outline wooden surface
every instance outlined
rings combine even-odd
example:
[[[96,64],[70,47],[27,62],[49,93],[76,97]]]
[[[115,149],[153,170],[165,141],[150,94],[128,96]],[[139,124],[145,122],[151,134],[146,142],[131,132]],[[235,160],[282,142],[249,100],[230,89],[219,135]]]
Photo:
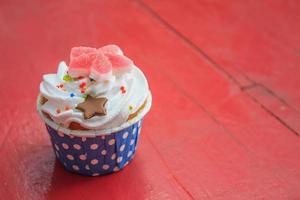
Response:
[[[114,0],[98,1],[5,1],[0,1],[0,93],[1,97],[0,128],[0,199],[300,199],[300,69],[299,65],[300,39],[300,1],[273,0],[257,1],[230,0],[226,1],[197,0],[155,1],[118,1]],[[102,177],[91,178],[70,174],[55,160],[46,131],[35,110],[35,103],[42,75],[46,73],[55,72],[59,61],[68,59],[70,47],[81,45],[98,47],[109,43],[119,44],[124,50],[146,74],[153,94],[153,106],[144,124],[137,154],[132,163],[120,172]]]

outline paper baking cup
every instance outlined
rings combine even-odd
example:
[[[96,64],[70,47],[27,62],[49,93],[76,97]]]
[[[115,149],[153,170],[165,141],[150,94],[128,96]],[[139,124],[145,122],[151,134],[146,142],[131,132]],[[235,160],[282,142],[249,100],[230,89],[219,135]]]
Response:
[[[104,175],[110,173],[118,171],[126,166],[131,161],[135,154],[142,123],[143,118],[149,110],[151,106],[151,94],[147,100],[147,105],[139,115],[132,120],[112,129],[80,131],[67,129],[58,125],[43,115],[43,114],[40,110],[40,106],[38,102],[38,111],[45,123],[46,127],[51,139],[52,144],[56,157],[66,170],[72,172],[83,175],[92,176]]]
[[[141,128],[142,120],[139,121],[126,128],[113,133],[91,137],[68,135],[53,128],[46,124],[46,127],[50,136],[54,151],[57,158],[66,170],[84,175],[94,176],[107,174],[113,172],[118,171],[128,164],[132,159],[136,151],[136,148]]]

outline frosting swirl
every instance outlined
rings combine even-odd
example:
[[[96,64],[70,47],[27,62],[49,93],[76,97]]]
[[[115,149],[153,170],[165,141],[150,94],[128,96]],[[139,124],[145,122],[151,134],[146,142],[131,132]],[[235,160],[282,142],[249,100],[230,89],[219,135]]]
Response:
[[[48,74],[43,76],[43,80],[40,85],[40,94],[48,100],[40,106],[41,111],[48,114],[54,122],[68,128],[70,123],[74,122],[87,129],[102,130],[119,126],[126,122],[129,116],[133,113],[138,112],[139,108],[144,104],[149,94],[149,90],[147,81],[144,75],[133,63],[130,59],[124,56],[122,51],[115,45],[109,45],[98,49],[83,47],[77,47],[72,49],[70,63],[68,67],[65,62],[60,62],[56,74]],[[87,95],[97,98],[106,98],[107,101],[105,105],[106,115],[100,116],[96,116],[86,119],[82,111],[77,109],[78,104],[85,102]]]

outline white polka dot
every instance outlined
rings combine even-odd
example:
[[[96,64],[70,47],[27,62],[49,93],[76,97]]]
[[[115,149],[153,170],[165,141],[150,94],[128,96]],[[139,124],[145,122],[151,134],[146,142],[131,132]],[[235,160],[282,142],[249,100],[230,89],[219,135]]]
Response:
[[[87,158],[87,156],[83,154],[79,156],[80,160],[86,160]]]
[[[92,176],[99,176],[99,173],[93,173]]]
[[[59,131],[57,133],[60,137],[64,137],[64,133],[63,133]]]
[[[77,171],[79,170],[79,167],[77,165],[73,165],[72,168]]]
[[[105,140],[105,136],[104,135],[100,137],[102,138],[100,139]]]
[[[112,140],[109,140],[108,144],[111,145],[115,144],[115,139],[110,139]]]
[[[63,165],[66,166],[68,165],[64,162]]]
[[[130,145],[133,145],[135,141],[134,140],[133,138],[130,142]]]
[[[140,135],[141,129],[138,130],[138,135]]]
[[[122,157],[118,157],[117,159],[117,163],[118,163],[122,162],[123,158]]]
[[[124,167],[128,165],[129,164],[128,160],[124,165]]]
[[[125,147],[125,144],[123,144],[122,146],[121,144],[120,150],[121,152],[124,151]]]
[[[132,151],[129,151],[127,157],[130,157],[132,155]]]
[[[127,132],[125,132],[122,137],[124,138],[122,139],[126,139],[127,138],[129,133]]]
[[[89,165],[85,165],[85,169],[87,170],[91,170],[90,169]]]
[[[133,136],[136,132],[136,128],[134,128],[132,132]]]
[[[86,137],[82,137],[82,142],[85,142],[86,141]]]
[[[74,137],[74,135],[69,135],[72,140]]]
[[[138,122],[138,127],[142,126],[141,125],[141,121]]]
[[[78,144],[74,144],[73,147],[74,149],[79,150],[81,149],[81,146]]]
[[[59,151],[59,148],[57,144],[54,145],[56,150]]]
[[[113,160],[116,159],[116,154],[114,152],[111,156],[112,161]]]
[[[109,165],[107,164],[105,164],[101,167],[105,170],[109,169]]]
[[[59,156],[59,154],[56,150],[55,153],[58,158]]]
[[[116,165],[116,167],[114,167],[113,171],[116,171],[114,172],[119,171],[119,169]]]
[[[89,147],[93,150],[96,150],[98,148],[98,144],[93,144]]]
[[[69,147],[66,143],[62,143],[62,147],[65,149],[69,149]]]
[[[93,159],[92,161],[91,159],[91,164],[94,165],[98,164],[99,161],[97,159]]]
[[[70,160],[74,160],[74,157],[72,155],[68,154],[66,157]]]
[[[101,151],[102,156],[103,155],[106,155],[107,153],[107,151],[105,149]]]

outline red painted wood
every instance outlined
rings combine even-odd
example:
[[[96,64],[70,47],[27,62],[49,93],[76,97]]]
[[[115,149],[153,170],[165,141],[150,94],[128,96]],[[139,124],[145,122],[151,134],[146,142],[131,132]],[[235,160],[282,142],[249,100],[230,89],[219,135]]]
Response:
[[[267,112],[256,103],[231,80],[225,75],[214,69],[210,63],[154,17],[137,2],[103,1],[89,1],[85,3],[65,1],[42,3],[37,1],[21,2],[3,2],[0,7],[0,21],[4,24],[0,28],[0,52],[2,63],[0,70],[0,89],[1,100],[0,125],[2,132],[0,139],[0,196],[6,199],[180,199],[295,199],[299,198],[300,160],[300,148],[299,137]],[[35,111],[35,99],[42,74],[56,71],[57,62],[66,58],[71,47],[77,45],[101,46],[109,42],[118,43],[146,74],[153,93],[153,108],[145,120],[138,152],[133,162],[121,172],[103,177],[91,178],[69,174],[55,161],[46,132]],[[241,83],[248,83],[248,79],[234,69],[233,77]],[[7,95],[9,90],[14,95]]]
[[[300,131],[300,120],[299,113],[288,105],[286,103],[283,99],[281,99],[274,97],[274,94],[263,86],[259,85],[256,85],[255,87],[245,90],[245,92],[249,94],[252,99],[257,102],[268,112],[275,117],[284,124],[294,133],[299,135]]]
[[[192,0],[182,1],[164,1],[146,0],[142,7],[150,7],[161,19],[174,28],[180,36],[185,37],[194,44],[224,70],[234,77],[242,87],[250,85],[243,79],[245,75],[253,81],[264,85],[267,89],[265,92],[271,91],[278,100],[283,100],[284,106],[289,108],[286,112],[290,115],[282,120],[295,131],[299,133],[299,128],[295,123],[300,124],[300,93],[298,88],[300,84],[299,76],[300,72],[298,54],[300,46],[298,34],[300,33],[299,24],[299,11],[300,5],[298,0],[280,1],[274,1],[270,0],[264,1],[221,1],[223,2],[205,0],[203,1]],[[269,101],[263,101],[263,106],[279,118],[283,114],[277,109],[273,110],[272,99]],[[255,94],[254,98],[259,99],[266,98],[259,92],[252,92],[249,94]],[[237,70],[243,74],[236,73]],[[252,88],[260,90],[262,88]]]

